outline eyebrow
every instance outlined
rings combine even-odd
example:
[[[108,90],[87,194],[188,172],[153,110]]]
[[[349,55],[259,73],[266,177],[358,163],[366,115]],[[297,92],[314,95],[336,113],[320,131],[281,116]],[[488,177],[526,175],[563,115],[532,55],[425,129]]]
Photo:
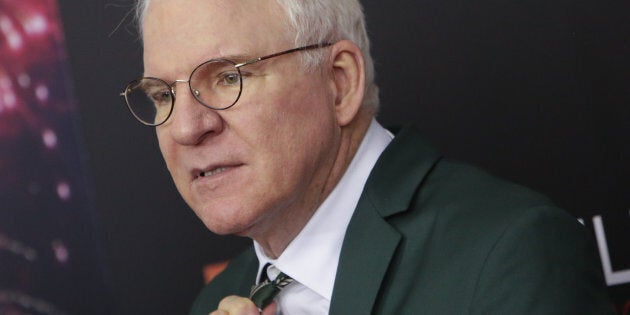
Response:
[[[252,55],[248,54],[234,54],[230,55],[220,56],[209,58],[204,59],[197,64],[199,64],[211,60],[223,59],[228,60],[241,62],[255,58],[257,58]]]
[[[193,69],[202,64],[208,61],[213,60],[229,60],[234,62],[238,64],[244,62],[261,57],[262,56],[256,56],[249,54],[230,54],[232,55],[228,55],[206,58],[202,59],[202,60],[197,62],[193,68]],[[142,77],[148,77],[161,78],[158,76],[147,76],[145,71],[142,72]],[[164,81],[168,81],[170,80],[166,80]],[[165,79],[160,79],[163,80]]]

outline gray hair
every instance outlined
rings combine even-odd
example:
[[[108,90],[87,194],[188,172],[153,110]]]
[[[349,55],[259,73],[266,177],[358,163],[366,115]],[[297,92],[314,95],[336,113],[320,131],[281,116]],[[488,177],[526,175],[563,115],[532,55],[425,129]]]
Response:
[[[366,91],[363,106],[371,109],[376,112],[379,106],[379,92],[378,87],[375,83],[375,74],[374,63],[370,53],[370,43],[367,33],[363,8],[358,0],[276,0],[285,11],[289,28],[289,37],[293,37],[295,47],[327,42],[333,43],[340,40],[349,40],[355,43],[361,50],[365,60],[366,74]],[[315,51],[308,51],[303,54],[303,62],[306,68],[312,70],[323,61],[323,53]],[[150,0],[138,0],[136,8],[136,19],[139,31],[142,36],[142,23]]]

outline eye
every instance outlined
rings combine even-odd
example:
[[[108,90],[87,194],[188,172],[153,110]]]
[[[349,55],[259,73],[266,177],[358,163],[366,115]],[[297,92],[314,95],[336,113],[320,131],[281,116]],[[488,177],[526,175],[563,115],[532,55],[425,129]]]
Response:
[[[238,72],[224,72],[220,74],[218,82],[221,85],[236,85],[240,84],[240,76]]]
[[[156,107],[164,106],[166,105],[170,106],[172,101],[172,94],[168,91],[157,91],[149,95],[150,99],[152,100]]]

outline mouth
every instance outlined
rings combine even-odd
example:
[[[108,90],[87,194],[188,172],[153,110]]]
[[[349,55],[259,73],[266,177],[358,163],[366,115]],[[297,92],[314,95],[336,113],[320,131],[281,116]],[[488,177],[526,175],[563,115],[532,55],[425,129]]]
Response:
[[[228,172],[242,166],[242,164],[235,164],[233,165],[219,165],[211,166],[205,169],[198,169],[195,173],[194,171],[194,176],[198,179],[205,178],[209,178],[215,176],[217,176],[223,173]]]
[[[229,168],[227,167],[219,167],[209,171],[201,172],[199,175],[199,177],[209,177],[223,172],[227,170]]]

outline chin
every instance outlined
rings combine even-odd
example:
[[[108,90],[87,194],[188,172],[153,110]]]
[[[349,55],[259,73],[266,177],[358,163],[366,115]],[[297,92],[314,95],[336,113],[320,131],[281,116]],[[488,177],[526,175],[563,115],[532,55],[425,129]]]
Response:
[[[245,212],[241,210],[218,210],[217,208],[207,207],[201,213],[199,212],[195,211],[197,215],[208,229],[214,233],[220,235],[226,235],[249,236],[256,219],[243,215]],[[239,209],[234,207],[233,207],[228,209]]]
[[[237,225],[231,224],[227,224],[205,223],[204,221],[206,227],[215,234],[223,236],[230,235],[253,238],[250,228],[244,227]]]

